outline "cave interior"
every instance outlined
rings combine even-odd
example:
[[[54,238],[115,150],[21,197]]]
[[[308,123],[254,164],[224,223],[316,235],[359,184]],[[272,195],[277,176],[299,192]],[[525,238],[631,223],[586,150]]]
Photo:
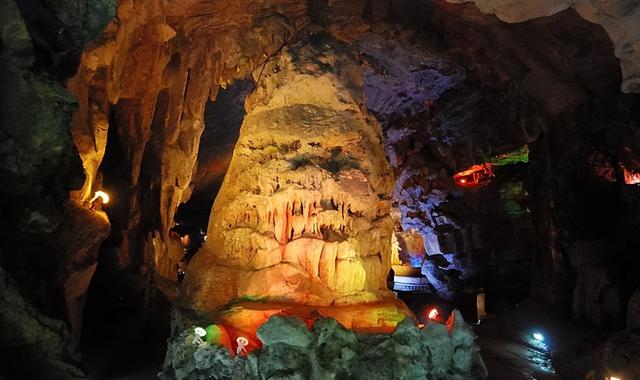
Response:
[[[539,379],[640,380],[640,186],[640,0],[262,0],[258,1],[6,0],[0,3],[0,222],[0,379]]]

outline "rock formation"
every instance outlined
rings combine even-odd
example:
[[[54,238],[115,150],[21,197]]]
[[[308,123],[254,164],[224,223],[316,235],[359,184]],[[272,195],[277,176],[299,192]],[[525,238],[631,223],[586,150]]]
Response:
[[[244,356],[238,355],[234,357],[224,348],[216,344],[206,343],[200,346],[193,343],[194,327],[186,329],[170,341],[162,377],[166,379],[227,378],[258,379],[269,378],[307,379],[318,380],[339,378],[358,379],[412,379],[416,378],[470,380],[487,378],[487,373],[474,340],[473,330],[463,321],[459,312],[455,311],[451,318],[450,330],[443,323],[430,323],[420,330],[412,319],[406,319],[400,323],[393,333],[388,335],[358,334],[344,328],[333,319],[318,319],[311,328],[297,318],[273,316],[257,332],[263,347]]]
[[[69,88],[80,100],[80,108],[73,116],[72,133],[86,173],[84,187],[75,195],[84,200],[100,187],[98,170],[105,154],[109,129],[114,128],[112,144],[119,144],[124,156],[120,158],[126,167],[125,182],[109,183],[117,192],[117,212],[123,220],[114,233],[121,237],[119,258],[124,266],[142,263],[141,251],[149,252],[144,260],[150,269],[170,278],[174,276],[173,269],[178,258],[169,254],[168,234],[177,206],[189,196],[191,179],[195,169],[200,136],[204,127],[203,120],[204,108],[208,98],[215,99],[218,86],[227,86],[232,79],[241,78],[281,47],[306,18],[305,4],[296,1],[286,2],[203,3],[192,1],[161,4],[124,1],[118,3],[116,20],[107,27],[101,38],[84,51],[78,72],[69,83]]]
[[[623,92],[635,93],[640,91],[640,28],[640,2],[633,0],[629,1],[623,0],[546,0],[542,1],[536,0],[446,0],[452,3],[460,3],[473,2],[482,12],[496,15],[500,20],[510,23],[516,23],[536,18],[552,15],[571,7],[577,11],[585,20],[599,24],[606,30],[615,47],[615,55],[619,58],[622,71],[622,81],[621,88]]]
[[[390,262],[391,226],[389,203],[397,204],[397,230],[422,235],[413,240],[425,249],[406,250],[407,260],[422,261],[422,271],[443,298],[456,294],[477,267],[504,281],[499,289],[520,287],[564,303],[573,295],[575,315],[600,323],[621,319],[627,296],[639,285],[636,275],[625,270],[640,265],[633,250],[640,214],[634,191],[620,179],[621,168],[639,172],[637,127],[639,98],[617,92],[639,92],[639,1],[501,0],[403,2],[384,0],[165,1],[97,0],[82,2],[35,0],[0,3],[0,89],[4,92],[0,108],[0,204],[4,218],[0,232],[0,263],[7,290],[0,299],[15,342],[55,347],[45,361],[66,361],[74,344],[60,320],[67,319],[76,338],[80,334],[84,299],[97,263],[97,252],[111,228],[104,212],[91,210],[86,202],[97,189],[109,190],[113,200],[107,211],[113,224],[105,252],[117,245],[120,264],[147,281],[130,281],[139,293],[152,293],[154,274],[175,280],[175,265],[184,252],[168,240],[176,209],[202,182],[197,160],[207,101],[216,99],[218,89],[253,72],[259,87],[247,102],[248,115],[225,186],[211,215],[208,245],[189,267],[185,298],[199,311],[215,311],[225,302],[244,297],[245,313],[228,322],[265,321],[269,315],[297,303],[308,306],[302,314],[312,319],[344,307],[368,315],[362,320],[336,312],[335,319],[355,330],[379,319],[393,326],[407,310],[390,301],[383,280]],[[450,175],[485,158],[530,143],[531,160],[526,177],[498,182],[483,195],[454,188]],[[607,162],[606,185],[585,172],[585,158],[595,156]],[[508,205],[519,197],[532,199],[531,205],[515,207],[520,219],[510,218]],[[594,258],[579,243],[595,240],[606,246]],[[256,298],[271,298],[273,310],[249,310]],[[527,236],[530,210],[535,227],[535,248]],[[514,273],[531,273],[537,274],[530,288],[526,276],[514,280]],[[379,144],[383,134],[392,169],[387,164]],[[43,340],[30,335],[29,324]]]
[[[109,222],[105,213],[89,209],[87,205],[67,200],[69,193],[81,175],[80,161],[77,157],[69,131],[69,120],[78,103],[61,83],[68,73],[83,46],[99,32],[110,17],[109,5],[98,1],[73,7],[62,3],[48,4],[5,1],[0,4],[0,137],[0,207],[3,217],[0,226],[0,325],[2,338],[0,344],[3,353],[12,353],[2,361],[11,364],[10,369],[3,368],[2,375],[35,378],[69,378],[82,377],[83,373],[73,365],[79,336],[84,300],[97,260],[97,252],[103,240],[109,233]],[[34,362],[34,355],[43,359]]]
[[[393,177],[382,148],[380,127],[361,107],[362,71],[350,49],[322,32],[312,34],[309,44],[300,43],[286,48],[263,68],[253,72],[258,88],[247,100],[247,111],[230,166],[211,213],[207,243],[191,262],[185,283],[187,297],[197,308],[210,311],[236,298],[263,298],[267,300],[325,306],[379,301],[390,296],[384,280],[390,268],[392,221],[389,214]]]

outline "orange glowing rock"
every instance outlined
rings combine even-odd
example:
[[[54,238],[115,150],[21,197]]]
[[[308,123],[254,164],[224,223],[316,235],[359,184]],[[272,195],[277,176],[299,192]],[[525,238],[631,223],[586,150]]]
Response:
[[[484,187],[489,184],[494,176],[493,166],[490,162],[477,165],[473,165],[467,170],[456,173],[453,177],[455,184],[461,187],[470,188]]]
[[[640,184],[640,172],[633,172],[629,171],[626,167],[623,167],[624,179],[625,183],[629,185],[631,185]]]
[[[398,323],[408,317],[412,317],[412,313],[402,302],[396,299],[388,299],[383,301],[353,305],[334,306],[321,306],[305,305],[297,303],[286,303],[247,301],[236,304],[229,310],[221,315],[219,325],[224,326],[229,335],[234,351],[238,348],[236,343],[237,337],[245,337],[249,343],[245,348],[248,353],[262,345],[255,332],[273,315],[294,316],[303,320],[310,329],[318,318],[333,318],[346,328],[359,332],[374,333],[390,333],[394,331]]]

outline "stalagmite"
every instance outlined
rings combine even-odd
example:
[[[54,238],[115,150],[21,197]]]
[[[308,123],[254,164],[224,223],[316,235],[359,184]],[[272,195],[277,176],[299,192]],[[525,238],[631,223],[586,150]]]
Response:
[[[353,58],[328,45],[321,47],[299,44],[287,49],[267,63],[254,94],[247,99],[247,112],[229,169],[211,213],[207,243],[191,262],[185,284],[185,294],[189,303],[204,311],[213,311],[236,298],[261,299],[264,304],[283,302],[305,307],[373,303],[390,305],[394,310],[403,310],[386,287],[385,277],[391,266],[390,258],[392,226],[389,197],[379,196],[391,192],[393,177],[381,146],[379,125],[369,122],[361,108],[359,95],[346,85],[355,81],[361,70]],[[346,73],[341,76],[336,68],[317,66],[314,56],[333,56]],[[256,182],[278,184],[271,193],[253,191]],[[385,324],[384,317],[376,316],[375,321],[362,321],[363,325]],[[231,274],[229,283],[217,279],[227,278],[224,274]],[[213,291],[212,287],[227,289]]]

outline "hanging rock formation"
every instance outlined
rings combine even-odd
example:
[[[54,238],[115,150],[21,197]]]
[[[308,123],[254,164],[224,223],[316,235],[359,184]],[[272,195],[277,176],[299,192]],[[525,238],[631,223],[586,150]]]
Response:
[[[152,2],[135,2],[126,0],[119,2],[115,21],[108,26],[101,38],[84,51],[78,73],[70,81],[68,87],[81,103],[72,120],[72,134],[86,173],[85,185],[75,196],[85,200],[101,187],[99,169],[107,150],[107,142],[121,151],[123,177],[106,184],[115,190],[112,213],[118,215],[114,223],[114,233],[120,243],[119,256],[122,265],[139,264],[143,260],[141,252],[146,252],[144,261],[164,276],[175,277],[174,265],[181,258],[169,249],[168,232],[178,205],[189,197],[191,180],[195,170],[199,141],[204,127],[203,118],[207,98],[215,99],[218,86],[227,86],[231,80],[243,77],[281,47],[298,27],[306,22],[306,4],[297,1],[271,2],[211,2],[185,1],[160,3]]]
[[[393,177],[382,148],[380,127],[361,107],[362,72],[351,51],[323,33],[312,34],[310,44],[298,44],[286,49],[263,68],[253,72],[259,87],[246,101],[247,112],[230,166],[211,213],[207,242],[191,263],[185,282],[187,298],[199,309],[209,311],[236,298],[246,297],[313,305],[337,305],[379,301],[390,296],[384,279],[390,267],[392,221],[389,215]]]

